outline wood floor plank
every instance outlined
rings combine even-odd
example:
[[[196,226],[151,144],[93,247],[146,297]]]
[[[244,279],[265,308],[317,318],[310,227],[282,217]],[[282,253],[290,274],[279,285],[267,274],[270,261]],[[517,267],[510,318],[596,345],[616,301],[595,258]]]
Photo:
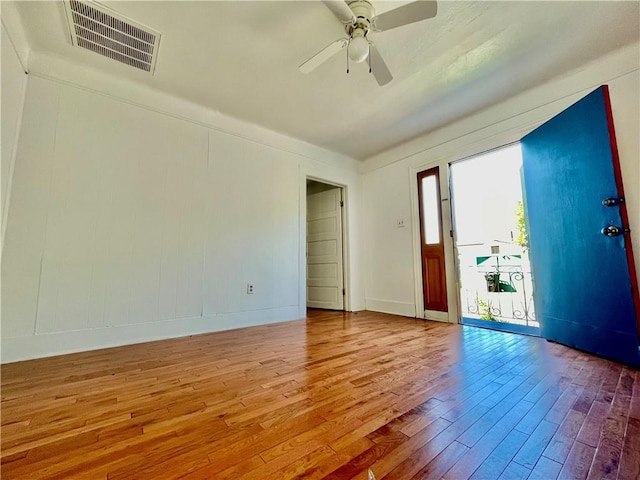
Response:
[[[569,383],[569,379],[565,377],[561,378],[558,378],[542,396],[536,399],[535,405],[529,413],[515,428],[525,433],[531,434],[537,428],[539,424],[546,416],[561,395]]]
[[[585,444],[593,447],[597,447],[601,434],[602,428],[610,410],[610,405],[599,401],[594,401],[592,404],[588,414],[585,419],[577,437],[577,440]]]
[[[532,408],[532,404],[521,400],[511,407],[480,439],[443,477],[449,480],[457,480],[469,478],[483,463],[491,454],[498,445],[513,431],[515,426],[527,413]],[[508,404],[498,406],[506,409]],[[456,440],[460,441],[461,437]]]
[[[600,439],[593,462],[587,479],[615,479],[618,475],[619,462],[621,457],[624,438],[624,419],[609,416],[605,422],[604,429],[611,430],[611,435],[603,434]]]
[[[473,474],[470,478],[473,480],[492,480],[498,478],[528,438],[528,435],[513,429],[498,445],[488,457],[483,461],[481,465]]]
[[[425,446],[450,425],[451,423],[441,418],[437,418],[423,429],[411,437],[406,442],[402,444],[402,448],[396,448],[392,450],[386,455],[376,460],[375,462],[368,465],[363,465],[359,470],[360,473],[364,471],[364,467],[370,468],[378,478],[382,478],[388,474]],[[341,478],[332,476],[329,478]]]
[[[544,456],[539,459],[527,480],[552,480],[556,479],[561,470],[563,464],[554,461]]]
[[[632,391],[632,397],[630,407],[629,416],[636,419],[640,419],[640,372],[636,371],[634,383]]]
[[[335,480],[342,479],[350,479],[355,477],[359,474],[368,470],[370,466],[374,465],[378,459],[386,456],[398,446],[406,440],[406,436],[398,432],[393,438],[389,438],[383,443],[375,443],[368,449],[364,451],[355,457],[335,471],[328,477]]]
[[[540,457],[554,435],[558,427],[555,423],[546,420],[542,420],[536,429],[529,437],[514,459],[514,461],[532,470]]]
[[[587,479],[617,479],[627,425],[635,373],[625,367],[620,370],[619,380],[614,391],[611,403],[611,409],[604,423],[591,469]]]
[[[507,414],[511,413],[512,408],[515,404],[518,408],[517,411],[522,411],[521,419],[525,412],[529,412],[532,408],[532,404],[523,400],[514,395],[514,396],[504,400],[496,405],[496,408],[489,409],[486,414],[476,422],[457,439],[462,443],[470,447],[472,447],[499,423]],[[512,415],[506,418],[511,419]]]
[[[618,479],[623,480],[635,480],[640,479],[640,445],[638,440],[640,437],[640,419],[630,417],[627,426],[625,434],[624,446],[621,457]]]
[[[586,478],[589,472],[596,450],[595,448],[577,441],[573,445],[565,462],[558,476],[559,479],[566,480],[581,480]]]
[[[528,478],[531,474],[531,470],[515,462],[511,462],[506,468],[503,472],[498,478],[498,480],[519,480]]]
[[[457,462],[457,460],[470,449],[466,446],[455,441],[450,444],[431,461],[412,477],[413,480],[418,480],[428,478],[439,478]]]
[[[355,441],[341,449],[337,450],[335,455],[322,464],[314,466],[306,471],[303,478],[310,479],[318,479],[331,478],[337,470],[372,447],[374,443],[365,437]]]
[[[640,380],[638,371],[538,338],[370,312],[351,313],[310,310],[307,319],[1,365],[0,470],[3,479],[239,479],[366,479],[370,468],[378,478],[444,478],[449,480],[510,478],[555,479],[614,478],[635,480],[640,473]]]
[[[561,424],[568,412],[578,399],[585,387],[571,384],[560,396],[548,412],[544,418],[546,420],[557,424]]]
[[[575,410],[571,410],[550,441],[543,454],[547,458],[553,460],[562,464],[566,458],[581,428],[585,418],[584,414]]]

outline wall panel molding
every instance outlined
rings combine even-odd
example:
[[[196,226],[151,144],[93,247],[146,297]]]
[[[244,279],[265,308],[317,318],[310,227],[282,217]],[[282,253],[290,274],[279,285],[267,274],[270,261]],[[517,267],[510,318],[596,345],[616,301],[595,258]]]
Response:
[[[112,347],[215,332],[246,327],[294,320],[299,318],[296,306],[273,309],[249,311],[210,316],[184,318],[130,325],[70,331],[31,336],[1,337],[1,362],[5,363]]]

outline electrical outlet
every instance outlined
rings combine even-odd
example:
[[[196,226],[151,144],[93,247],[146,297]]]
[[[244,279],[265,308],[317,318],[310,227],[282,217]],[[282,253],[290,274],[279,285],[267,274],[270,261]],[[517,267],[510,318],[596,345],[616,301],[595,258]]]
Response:
[[[404,220],[403,218],[399,218],[398,220],[397,218],[397,228],[402,228],[406,225],[404,225]]]
[[[254,285],[248,283],[247,286],[247,294],[253,294],[254,292]]]

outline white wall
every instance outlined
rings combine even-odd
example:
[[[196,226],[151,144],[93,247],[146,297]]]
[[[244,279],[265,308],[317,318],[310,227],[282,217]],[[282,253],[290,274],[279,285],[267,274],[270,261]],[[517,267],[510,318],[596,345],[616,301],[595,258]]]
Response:
[[[412,316],[422,316],[421,282],[416,177],[417,172],[436,165],[440,166],[443,197],[448,198],[447,164],[453,161],[516,141],[529,132],[601,84],[609,85],[631,228],[636,267],[640,273],[640,141],[640,77],[639,73],[640,45],[632,45],[555,80],[451,125],[382,153],[367,160],[362,167],[365,216],[363,234],[367,241],[364,252],[366,309]],[[449,305],[449,321],[457,322],[456,290],[452,243],[447,235],[445,244]],[[449,202],[443,202],[443,220],[445,233],[451,228]],[[397,219],[404,219],[404,228],[397,228]]]
[[[347,166],[340,169],[337,155],[229,118],[230,134],[221,130],[225,118],[215,113],[211,128],[206,123],[206,112],[199,111],[192,120],[184,117],[191,107],[152,91],[155,100],[150,107],[112,94],[103,94],[81,87],[81,82],[47,78],[39,73],[29,75],[21,132],[18,144],[2,266],[2,362],[300,318],[306,313],[304,248],[305,234],[306,176],[313,176],[343,185],[350,196],[346,207],[353,216],[349,224],[351,238],[358,238],[361,191],[359,174]],[[351,310],[362,309],[364,301],[357,246],[350,242],[351,276],[349,302]],[[176,110],[159,111],[158,105],[177,105]],[[246,295],[246,283],[255,284],[255,294]]]
[[[468,118],[369,159],[358,173],[354,160],[115,77],[97,73],[49,55],[29,51],[29,77],[16,152],[2,264],[2,362],[304,317],[306,304],[305,219],[307,177],[344,186],[347,222],[346,282],[348,310],[358,310],[366,308],[413,316],[421,303],[415,172],[514,141],[600,84],[609,82],[633,232],[640,231],[640,182],[638,142],[638,49],[635,45]],[[455,292],[451,243],[446,245],[449,292]],[[640,235],[633,235],[636,262],[640,261]],[[455,297],[450,296],[450,320],[455,320]],[[254,295],[245,294],[247,281],[256,285]],[[447,193],[446,174],[442,170],[442,191]],[[445,202],[444,219],[449,220],[448,206]]]
[[[0,28],[1,68],[1,144],[0,197],[0,220],[2,224],[0,238],[0,251],[2,250],[6,220],[6,214],[13,169],[15,148],[17,141],[24,100],[24,92],[27,78],[13,43],[3,23]]]
[[[412,243],[412,208],[409,172],[406,166],[395,167],[395,165],[364,175],[363,183],[365,212],[366,264],[366,309],[409,316],[415,316],[413,257]],[[405,226],[399,228],[396,224],[400,219]]]

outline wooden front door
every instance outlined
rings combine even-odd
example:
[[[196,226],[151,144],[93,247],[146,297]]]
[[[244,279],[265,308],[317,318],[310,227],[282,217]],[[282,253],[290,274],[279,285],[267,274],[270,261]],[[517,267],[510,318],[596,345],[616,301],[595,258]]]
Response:
[[[442,230],[439,167],[418,173],[418,190],[420,222],[422,268],[424,309],[429,310],[447,312],[446,278],[445,273],[444,247]]]

